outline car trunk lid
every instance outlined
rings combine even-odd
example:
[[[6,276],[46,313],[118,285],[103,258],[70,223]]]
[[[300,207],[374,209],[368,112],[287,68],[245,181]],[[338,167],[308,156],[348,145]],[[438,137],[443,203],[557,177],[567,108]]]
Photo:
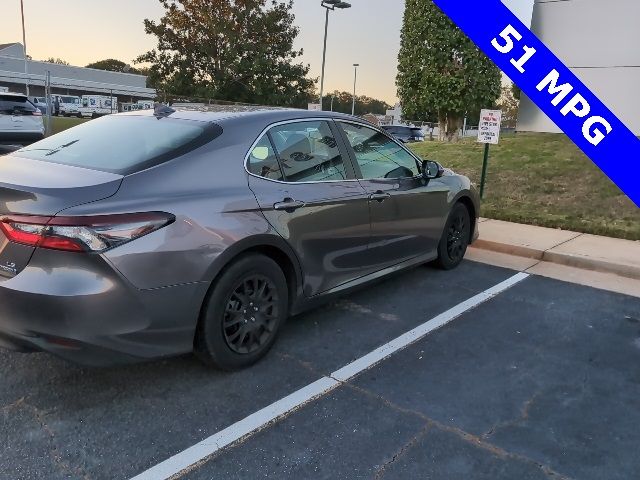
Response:
[[[5,218],[30,216],[47,217],[55,216],[60,211],[73,206],[96,201],[112,196],[117,192],[123,179],[123,175],[23,158],[17,153],[0,158],[0,219]],[[26,267],[35,248],[10,241],[0,227],[0,277],[13,277]]]

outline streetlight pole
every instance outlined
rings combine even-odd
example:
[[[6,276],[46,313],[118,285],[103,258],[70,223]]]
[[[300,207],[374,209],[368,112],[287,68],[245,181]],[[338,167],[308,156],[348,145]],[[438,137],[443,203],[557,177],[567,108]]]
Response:
[[[325,6],[323,2],[323,7],[326,8],[326,15],[324,35],[323,59],[322,62],[321,83],[320,92],[320,110],[323,110],[323,104],[324,82],[325,73],[326,57],[326,52],[328,29],[329,14],[330,8]]]
[[[321,77],[320,98],[320,109],[323,110],[324,82],[325,76],[326,56],[326,52],[328,32],[329,12],[335,10],[336,8],[341,9],[351,8],[351,4],[340,0],[322,0],[321,6],[326,9],[324,36],[323,56]]]
[[[354,88],[353,95],[352,112],[352,116],[356,115],[355,114],[356,94],[357,74],[357,70],[360,65],[358,64],[353,64],[354,68]]]
[[[24,16],[24,9],[23,0],[21,0],[21,16],[22,20],[23,40],[24,67],[25,71],[25,80],[26,94],[28,98],[29,92],[28,69],[27,49],[26,40],[26,36]]]

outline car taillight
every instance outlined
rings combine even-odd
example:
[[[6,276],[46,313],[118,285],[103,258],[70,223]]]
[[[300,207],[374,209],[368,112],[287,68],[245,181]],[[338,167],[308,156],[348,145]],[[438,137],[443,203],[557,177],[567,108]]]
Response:
[[[32,115],[37,116],[42,116],[42,112],[40,110],[36,110],[32,112]]]
[[[9,241],[35,247],[76,252],[91,252],[98,253],[120,245],[148,234],[174,222],[175,216],[161,212],[125,214],[95,216],[69,217],[8,216],[0,218],[0,228]]]

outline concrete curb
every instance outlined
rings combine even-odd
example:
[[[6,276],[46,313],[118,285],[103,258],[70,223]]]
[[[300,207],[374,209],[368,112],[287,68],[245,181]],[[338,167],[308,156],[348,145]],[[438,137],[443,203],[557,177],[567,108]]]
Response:
[[[640,280],[640,269],[631,265],[625,265],[592,258],[586,258],[581,256],[548,251],[543,254],[543,261],[589,270],[615,274],[629,278]]]
[[[634,243],[633,242],[603,237],[595,237],[575,232],[575,236],[550,248],[538,248],[534,246],[536,242],[519,241],[511,239],[501,240],[509,235],[501,235],[508,229],[518,229],[524,226],[529,233],[533,227],[489,220],[480,224],[480,238],[473,244],[474,248],[505,254],[587,270],[613,274],[632,279],[640,280],[640,264],[630,261],[626,263],[620,257],[616,258],[615,252],[620,246],[618,242],[625,242],[625,245]],[[572,241],[586,238],[597,238],[599,242],[603,243],[603,250],[601,255],[586,255],[571,249]],[[492,223],[499,223],[500,235],[491,232],[483,237],[482,229],[487,227]],[[550,229],[539,227],[542,233]],[[640,241],[637,250],[640,259]],[[607,259],[607,254],[613,258]],[[633,246],[635,252],[637,247]]]
[[[478,239],[473,245],[475,248],[542,261],[583,269],[609,273],[634,279],[640,280],[640,269],[631,265],[625,265],[602,260],[563,253],[554,252],[550,250],[545,251],[523,246]]]
[[[519,245],[515,245],[486,240],[480,238],[473,243],[473,247],[485,250],[528,258],[539,260],[543,260],[543,257],[546,251]]]

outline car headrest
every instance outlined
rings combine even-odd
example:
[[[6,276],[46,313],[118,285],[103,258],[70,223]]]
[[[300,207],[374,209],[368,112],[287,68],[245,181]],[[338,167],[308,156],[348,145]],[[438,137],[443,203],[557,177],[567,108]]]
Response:
[[[302,134],[293,134],[287,139],[285,147],[283,151],[283,157],[288,160],[293,155],[297,156],[304,155],[311,155],[311,143],[308,137]]]

